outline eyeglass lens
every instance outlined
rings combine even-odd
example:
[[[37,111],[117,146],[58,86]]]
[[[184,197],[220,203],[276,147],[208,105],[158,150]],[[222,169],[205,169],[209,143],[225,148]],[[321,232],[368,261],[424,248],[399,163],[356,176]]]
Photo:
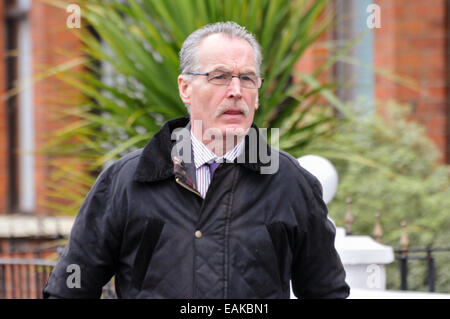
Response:
[[[231,73],[223,71],[217,70],[209,73],[208,80],[211,83],[219,85],[228,85],[231,81],[233,77],[239,77],[241,86],[248,88],[259,88],[260,84],[259,78],[255,75],[251,74],[241,74],[238,76],[233,76]]]

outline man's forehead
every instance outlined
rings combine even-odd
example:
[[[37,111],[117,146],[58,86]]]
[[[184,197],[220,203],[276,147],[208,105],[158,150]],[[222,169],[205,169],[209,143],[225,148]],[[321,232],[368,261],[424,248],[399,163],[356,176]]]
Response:
[[[241,41],[249,44],[246,40],[240,37],[225,33],[214,33],[204,37],[201,41],[201,45],[202,44],[206,42],[212,42],[216,41],[223,42],[234,42],[236,41],[241,42]]]
[[[198,55],[200,64],[220,67],[220,66],[229,68],[234,66],[228,64],[237,63],[239,67],[249,69],[245,71],[255,71],[254,58],[254,54],[252,46],[244,39],[223,34],[212,34],[203,39],[198,49]]]

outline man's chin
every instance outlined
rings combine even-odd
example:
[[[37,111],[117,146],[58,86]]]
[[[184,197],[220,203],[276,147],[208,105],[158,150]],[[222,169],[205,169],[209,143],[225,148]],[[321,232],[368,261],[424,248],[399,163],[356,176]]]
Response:
[[[250,123],[248,123],[248,119],[244,118],[244,116],[243,116],[239,118],[235,118],[224,120],[226,121],[221,121],[220,125],[220,129],[223,135],[245,135],[251,125],[251,121]]]
[[[222,132],[224,136],[243,136],[247,133],[249,128],[248,127],[244,127],[241,125],[230,125],[226,127],[225,128]]]

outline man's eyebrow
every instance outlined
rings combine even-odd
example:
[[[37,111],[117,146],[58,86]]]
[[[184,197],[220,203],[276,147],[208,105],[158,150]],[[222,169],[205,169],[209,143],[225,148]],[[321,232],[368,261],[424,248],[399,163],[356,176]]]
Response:
[[[245,71],[240,74],[242,75],[256,75],[256,72],[252,70],[248,70],[250,71]]]
[[[218,66],[212,71],[219,71],[223,72],[232,73],[229,68],[228,68],[225,66]],[[251,75],[256,75],[256,72],[250,69],[246,69],[242,72],[240,72],[240,74]]]
[[[231,73],[231,71],[225,67],[218,67],[213,70],[214,71],[218,71],[222,72]]]
[[[225,72],[232,73],[230,69],[226,66],[225,65],[221,65],[219,64],[212,70],[215,71],[220,71]],[[256,75],[256,71],[253,71],[255,70],[248,68],[250,69],[244,69],[244,71],[242,72],[239,73],[241,74],[252,74]]]

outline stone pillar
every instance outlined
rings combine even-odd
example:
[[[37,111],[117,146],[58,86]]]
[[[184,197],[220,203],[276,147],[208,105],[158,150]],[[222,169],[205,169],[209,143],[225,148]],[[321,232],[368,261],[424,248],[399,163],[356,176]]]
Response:
[[[346,281],[351,288],[378,290],[386,290],[386,278],[385,265],[394,261],[394,253],[392,247],[378,243],[369,236],[345,236],[345,229],[337,227],[336,234],[335,246],[340,256],[346,272]]]

